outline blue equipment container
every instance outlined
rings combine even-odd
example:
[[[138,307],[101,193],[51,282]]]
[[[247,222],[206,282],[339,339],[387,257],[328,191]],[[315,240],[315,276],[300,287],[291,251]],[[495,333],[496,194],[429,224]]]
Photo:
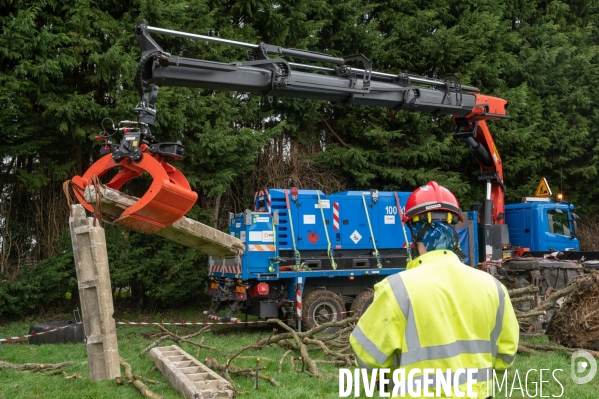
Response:
[[[281,317],[301,329],[301,322],[313,327],[317,317],[320,322],[331,321],[332,314],[346,311],[351,302],[365,304],[372,295],[372,287],[386,276],[405,270],[411,236],[408,227],[402,225],[401,217],[410,192],[348,191],[327,195],[317,190],[271,189],[255,193],[255,210],[231,216],[229,233],[245,242],[246,248],[243,254],[234,259],[211,259],[209,272],[210,294],[218,306],[206,315],[219,321],[231,321],[237,309],[259,317]],[[476,212],[458,233],[472,261],[477,257]],[[216,317],[229,304],[231,308],[224,317]],[[302,313],[302,300],[304,296],[307,315]]]

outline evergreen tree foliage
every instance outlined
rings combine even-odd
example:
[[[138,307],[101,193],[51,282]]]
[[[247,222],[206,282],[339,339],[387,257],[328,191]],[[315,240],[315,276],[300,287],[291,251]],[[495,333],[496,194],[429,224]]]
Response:
[[[140,52],[132,29],[143,18],[149,25],[255,43],[261,42],[340,56],[361,53],[372,59],[374,70],[395,74],[405,71],[433,77],[457,75],[463,84],[479,87],[482,93],[508,99],[510,119],[489,123],[503,162],[508,202],[533,193],[540,177],[546,177],[555,191],[562,191],[583,216],[599,212],[597,179],[599,159],[599,55],[599,3],[592,0],[554,1],[478,0],[389,0],[380,2],[316,0],[174,0],[77,0],[5,0],[0,6],[0,149],[0,282],[0,314],[22,314],[41,304],[43,298],[61,298],[75,287],[68,241],[61,241],[67,230],[68,210],[61,192],[61,183],[75,174],[82,174],[99,156],[94,138],[104,117],[117,121],[131,118],[129,111],[138,101],[134,79]],[[188,216],[224,229],[228,212],[240,212],[251,207],[253,192],[270,187],[318,188],[326,192],[349,189],[409,190],[432,179],[454,191],[465,209],[484,196],[477,165],[466,143],[452,139],[452,117],[357,106],[342,107],[319,101],[279,98],[269,107],[261,97],[242,93],[161,86],[157,100],[158,120],[152,134],[164,141],[183,141],[187,158],[177,163],[200,198]],[[128,290],[144,305],[176,305],[202,293],[207,260],[203,255],[158,238],[108,226],[107,233],[113,289]],[[243,61],[246,53],[240,48],[153,34],[164,50],[181,56],[224,62]],[[123,188],[135,196],[144,193],[148,180],[140,177]]]

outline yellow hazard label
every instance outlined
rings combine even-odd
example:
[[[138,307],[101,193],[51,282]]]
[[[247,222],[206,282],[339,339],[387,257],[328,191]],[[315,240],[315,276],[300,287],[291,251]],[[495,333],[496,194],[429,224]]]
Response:
[[[541,178],[538,185],[535,195],[535,197],[550,197],[552,194],[551,190],[545,178]]]
[[[135,147],[139,144],[138,143],[137,141],[133,141],[132,146]]]

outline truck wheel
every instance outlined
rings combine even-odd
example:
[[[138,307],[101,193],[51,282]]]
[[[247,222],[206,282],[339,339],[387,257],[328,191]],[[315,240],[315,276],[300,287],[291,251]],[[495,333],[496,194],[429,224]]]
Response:
[[[322,324],[342,320],[345,316],[345,307],[340,297],[332,292],[324,290],[318,290],[310,293],[304,302],[302,317],[303,326],[305,330],[309,330]],[[336,332],[337,328],[332,327],[324,330],[323,332],[328,333]]]
[[[351,306],[352,316],[356,314],[360,316],[365,312],[368,307],[372,304],[374,296],[374,289],[368,289],[364,291],[357,295]]]

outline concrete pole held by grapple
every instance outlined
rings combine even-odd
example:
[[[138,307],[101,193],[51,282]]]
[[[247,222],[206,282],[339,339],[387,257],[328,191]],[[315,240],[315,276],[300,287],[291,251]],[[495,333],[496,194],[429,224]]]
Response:
[[[84,207],[79,204],[71,205],[72,215],[69,219],[70,230],[77,276],[84,328],[87,340],[86,347],[91,381],[109,380],[121,376],[115,321],[113,317],[114,310],[104,229],[93,224],[93,218],[87,217]]]

